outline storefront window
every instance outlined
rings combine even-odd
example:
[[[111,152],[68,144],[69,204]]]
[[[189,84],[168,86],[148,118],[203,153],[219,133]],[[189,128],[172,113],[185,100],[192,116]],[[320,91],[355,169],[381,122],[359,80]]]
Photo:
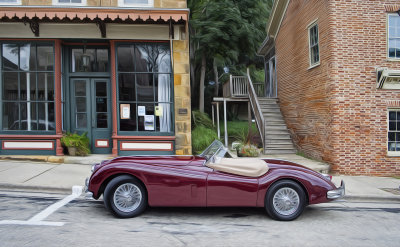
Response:
[[[2,71],[1,75],[2,85],[2,96],[1,101],[3,113],[2,116],[2,129],[6,131],[8,130],[21,131],[51,131],[55,129],[54,115],[54,46],[49,44],[29,43],[20,44],[12,43],[5,43],[1,45],[2,49],[1,61]]]
[[[168,43],[139,43],[137,44],[122,44],[117,47],[117,60],[119,96],[119,112],[120,118],[119,131],[165,132],[173,132],[172,111],[173,111],[172,84],[171,54]]]

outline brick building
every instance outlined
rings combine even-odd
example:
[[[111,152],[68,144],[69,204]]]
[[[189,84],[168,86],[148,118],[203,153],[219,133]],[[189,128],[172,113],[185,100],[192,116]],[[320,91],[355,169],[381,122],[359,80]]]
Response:
[[[90,140],[92,153],[109,153],[115,155],[142,154],[191,154],[189,56],[187,24],[189,11],[185,0],[0,0],[0,154],[32,154],[63,155],[60,139],[65,132],[87,133]]]
[[[313,158],[323,160],[331,164],[334,172],[346,174],[387,176],[400,174],[400,28],[400,5],[398,0],[276,0],[267,27],[268,36],[259,51],[265,58],[267,75],[266,86],[272,89],[271,95],[278,97],[281,110],[292,137],[294,143],[298,150]]]

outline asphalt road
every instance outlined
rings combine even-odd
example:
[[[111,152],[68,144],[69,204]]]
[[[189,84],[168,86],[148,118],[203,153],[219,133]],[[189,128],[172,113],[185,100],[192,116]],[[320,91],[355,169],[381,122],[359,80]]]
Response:
[[[72,198],[66,195],[26,192],[0,191],[0,246],[73,246],[216,246],[399,246],[400,240],[400,203],[390,202],[338,202],[311,206],[307,207],[304,213],[297,220],[290,222],[282,222],[274,221],[268,217],[263,209],[243,208],[151,208],[139,217],[131,219],[117,219],[105,210],[102,201],[86,200],[81,196],[68,202]]]

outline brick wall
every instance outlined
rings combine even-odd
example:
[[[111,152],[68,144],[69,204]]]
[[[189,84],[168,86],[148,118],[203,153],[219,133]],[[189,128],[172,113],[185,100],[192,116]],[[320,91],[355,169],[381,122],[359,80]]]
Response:
[[[331,127],[333,118],[331,112],[330,103],[331,91],[329,74],[328,71],[332,55],[329,46],[330,35],[329,31],[328,8],[328,1],[291,0],[276,40],[276,51],[278,86],[278,95],[280,102],[281,109],[288,127],[291,132],[295,144],[299,150],[316,159],[323,159],[332,163],[332,131]],[[320,50],[320,55],[321,65],[309,70],[308,27],[316,19],[319,26]]]
[[[336,60],[332,72],[336,84],[332,106],[335,116],[333,123],[336,135],[332,145],[335,151],[332,156],[334,161],[333,169],[343,174],[390,175],[400,175],[400,157],[387,157],[387,112],[393,101],[400,100],[400,91],[376,89],[376,78],[375,69],[379,67],[387,67],[391,69],[400,69],[400,61],[387,61],[387,35],[386,31],[387,17],[384,5],[400,3],[395,0],[355,0],[349,1],[337,0],[330,3],[331,15],[331,21],[333,40],[332,51]]]
[[[400,157],[387,157],[387,109],[400,103],[400,92],[395,90],[377,90],[375,68],[380,67],[387,67],[391,69],[400,69],[400,61],[388,61],[386,51],[386,28],[387,16],[384,5],[399,3],[395,0],[315,0],[311,1],[293,0],[290,4],[276,41],[279,96],[283,113],[293,134],[296,145],[309,156],[329,162],[334,172],[345,174],[370,175],[383,176],[400,174]],[[312,69],[308,69],[308,43],[307,24],[318,18],[319,25],[321,65]]]

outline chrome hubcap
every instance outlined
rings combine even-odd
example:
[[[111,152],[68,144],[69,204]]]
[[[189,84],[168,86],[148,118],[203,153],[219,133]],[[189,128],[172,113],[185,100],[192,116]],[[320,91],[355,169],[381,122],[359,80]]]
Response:
[[[137,209],[139,206],[142,200],[142,194],[140,190],[135,184],[130,183],[127,183],[120,185],[115,191],[113,198],[114,204],[117,208],[119,210],[123,212],[131,212]]]
[[[296,212],[299,207],[300,199],[298,193],[293,189],[288,187],[284,187],[284,188],[279,189],[275,194],[273,198],[273,206],[276,212],[280,213],[279,214],[287,216],[292,214]]]

